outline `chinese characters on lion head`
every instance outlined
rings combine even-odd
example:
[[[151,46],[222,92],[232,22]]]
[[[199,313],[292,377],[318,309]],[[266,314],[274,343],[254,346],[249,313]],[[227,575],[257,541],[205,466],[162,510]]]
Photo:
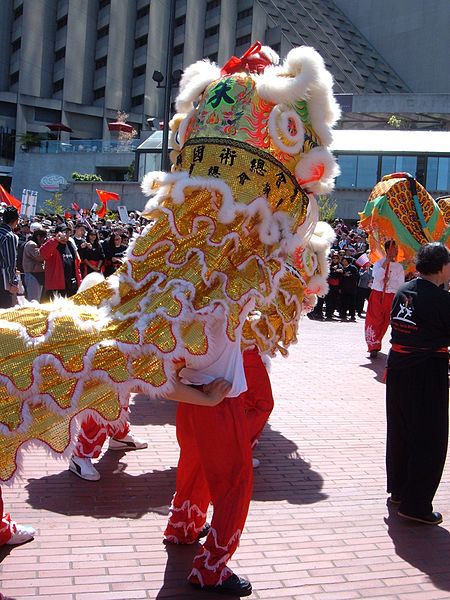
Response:
[[[331,129],[340,114],[332,95],[332,80],[317,52],[307,46],[291,50],[281,66],[275,53],[256,44],[240,59],[234,58],[222,69],[208,61],[199,61],[185,70],[176,104],[178,112],[172,122],[174,167],[171,173],[148,173],[141,187],[151,198],[142,213],[150,223],[130,246],[125,263],[114,275],[69,299],[43,305],[32,304],[0,312],[0,479],[7,480],[16,472],[19,449],[33,441],[45,444],[53,454],[70,454],[78,419],[90,414],[100,421],[117,422],[132,390],[139,390],[153,398],[171,390],[181,361],[194,366],[208,354],[212,356],[218,345],[243,346],[251,340],[269,354],[295,340],[296,324],[303,305],[310,306],[316,293],[326,290],[326,258],[331,232],[317,229],[318,211],[313,194],[330,192],[338,169],[330,152]],[[258,335],[242,332],[255,310],[261,315],[260,327],[249,328]]]

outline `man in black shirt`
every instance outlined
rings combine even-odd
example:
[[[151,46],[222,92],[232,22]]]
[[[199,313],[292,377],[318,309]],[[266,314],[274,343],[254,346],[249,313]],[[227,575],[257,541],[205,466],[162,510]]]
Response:
[[[448,347],[450,343],[450,294],[439,287],[450,280],[450,253],[440,242],[423,245],[418,252],[416,266],[419,277],[403,285],[398,291],[394,299],[391,312],[392,348],[388,356],[386,388],[387,424],[387,490],[391,495],[390,500],[392,504],[398,504],[398,515],[404,518],[429,524],[439,524],[442,520],[442,514],[433,511],[432,502],[440,481],[446,458],[448,434]]]

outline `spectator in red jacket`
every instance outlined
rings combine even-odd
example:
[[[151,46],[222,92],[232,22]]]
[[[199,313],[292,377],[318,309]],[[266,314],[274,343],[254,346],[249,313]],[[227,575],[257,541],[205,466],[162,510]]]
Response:
[[[41,255],[45,261],[45,289],[47,298],[52,298],[57,294],[63,296],[69,297],[75,294],[81,282],[80,265],[80,259],[74,243],[69,238],[69,233],[67,225],[58,225],[55,230],[55,236],[46,241],[39,249]]]

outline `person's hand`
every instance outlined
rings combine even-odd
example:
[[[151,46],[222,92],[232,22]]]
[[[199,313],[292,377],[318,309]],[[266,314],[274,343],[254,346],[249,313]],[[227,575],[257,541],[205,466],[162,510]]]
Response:
[[[19,290],[19,287],[16,285],[7,285],[7,291],[13,295],[17,295]]]
[[[218,378],[210,383],[203,386],[203,392],[209,397],[211,406],[215,406],[219,404],[224,398],[226,398],[232,387],[232,385],[226,380],[222,378]]]

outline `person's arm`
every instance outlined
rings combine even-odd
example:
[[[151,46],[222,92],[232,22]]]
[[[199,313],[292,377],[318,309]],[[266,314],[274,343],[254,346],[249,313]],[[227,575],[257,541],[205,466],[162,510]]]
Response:
[[[208,384],[202,386],[202,390],[182,383],[180,381],[176,381],[171,392],[162,395],[168,399],[180,402],[203,406],[216,406],[225,398],[230,391],[232,386],[228,381],[218,378]]]
[[[48,239],[46,242],[39,247],[39,251],[40,255],[45,259],[43,260],[48,260],[50,257],[54,255],[57,250],[58,243],[59,243],[56,237]]]
[[[39,251],[39,246],[34,242],[30,241],[25,244],[24,251],[24,255],[31,261],[39,263],[43,263],[44,259],[41,255]]]

